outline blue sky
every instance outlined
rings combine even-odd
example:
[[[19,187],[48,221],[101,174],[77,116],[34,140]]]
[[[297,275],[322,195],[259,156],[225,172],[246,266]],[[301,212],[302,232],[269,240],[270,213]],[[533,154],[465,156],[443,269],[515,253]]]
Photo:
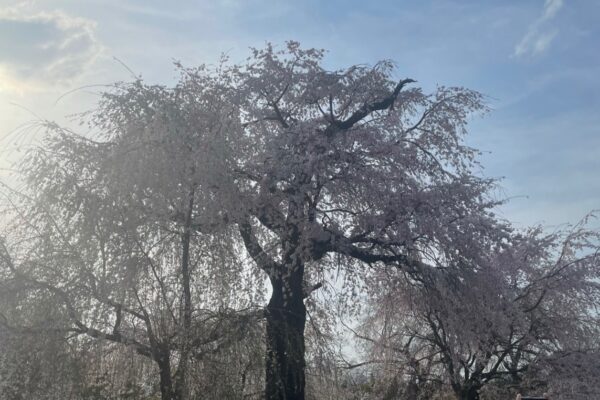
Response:
[[[305,46],[329,49],[326,64],[334,68],[392,58],[398,65],[398,77],[412,77],[428,90],[439,84],[465,86],[485,93],[494,112],[472,122],[468,142],[484,151],[481,159],[486,176],[504,177],[498,196],[515,198],[501,210],[503,215],[521,225],[540,223],[552,225],[576,221],[590,210],[600,208],[600,0],[491,0],[353,1],[226,0],[222,1],[52,0],[19,2],[0,0],[0,137],[10,137],[0,143],[0,167],[14,157],[14,149],[27,140],[9,132],[32,118],[30,110],[45,118],[65,121],[65,115],[93,107],[96,89],[84,89],[57,99],[74,88],[129,79],[131,75],[114,57],[150,81],[168,83],[176,76],[171,60],[180,60],[186,65],[215,62],[222,51],[228,53],[234,61],[243,61],[250,46],[262,47],[267,40],[276,44],[292,38]]]

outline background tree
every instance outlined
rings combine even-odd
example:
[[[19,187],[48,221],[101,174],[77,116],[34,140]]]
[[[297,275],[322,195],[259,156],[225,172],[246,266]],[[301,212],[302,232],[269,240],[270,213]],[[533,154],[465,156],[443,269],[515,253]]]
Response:
[[[136,83],[118,86],[114,92],[104,94],[98,110],[89,117],[90,134],[85,137],[46,123],[49,135],[42,145],[29,153],[23,165],[25,188],[18,192],[5,187],[14,219],[9,241],[2,245],[1,259],[5,274],[26,300],[53,301],[71,332],[131,347],[139,354],[154,360],[160,372],[160,387],[163,399],[183,399],[189,396],[188,380],[190,359],[203,357],[206,347],[217,346],[231,333],[240,338],[245,332],[234,328],[242,309],[246,319],[260,294],[262,285],[235,256],[234,243],[225,239],[227,228],[218,217],[223,203],[215,204],[212,186],[224,182],[220,174],[227,159],[219,147],[224,138],[223,114],[229,109],[214,101],[210,86],[188,88],[185,81],[173,89]]]
[[[362,337],[372,343],[372,356],[395,370],[395,376],[404,377],[406,367],[411,369],[407,376],[420,379],[419,371],[426,367],[425,381],[438,380],[449,386],[459,399],[478,400],[480,391],[491,386],[509,388],[508,396],[520,391],[552,392],[561,399],[565,392],[552,382],[560,381],[558,369],[551,366],[572,354],[596,353],[600,323],[595,305],[599,294],[598,277],[600,273],[598,254],[598,233],[581,224],[570,230],[544,234],[540,228],[530,230],[524,234],[515,234],[490,249],[485,249],[487,262],[470,271],[465,267],[448,275],[439,273],[426,284],[384,277],[386,289],[379,285],[372,301],[374,311],[367,320],[369,329]],[[581,386],[593,393],[585,374],[581,374]],[[596,367],[586,361],[575,370]]]

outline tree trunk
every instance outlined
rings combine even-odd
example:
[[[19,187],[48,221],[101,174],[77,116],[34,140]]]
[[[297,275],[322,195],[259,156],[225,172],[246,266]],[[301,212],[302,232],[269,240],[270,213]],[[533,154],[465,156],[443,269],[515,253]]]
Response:
[[[420,389],[415,379],[411,379],[408,384],[405,390],[404,396],[406,400],[417,400],[419,396]]]
[[[461,391],[459,395],[460,400],[478,400],[480,399],[479,392],[479,387],[477,386],[465,386]]]
[[[305,400],[305,350],[304,333],[306,314],[306,309],[304,303],[303,284],[304,265],[296,262],[296,265],[287,264],[288,268],[281,274],[271,277],[273,292],[266,310],[266,377],[265,400]]]
[[[171,372],[169,355],[168,352],[161,352],[159,356],[156,360],[157,364],[159,368],[161,400],[178,400],[175,393],[174,394]]]
[[[184,223],[184,231],[181,238],[182,250],[181,268],[183,297],[183,317],[181,333],[180,354],[180,358],[177,370],[175,376],[175,391],[174,389],[175,398],[179,400],[184,400],[188,397],[187,390],[187,378],[188,360],[190,352],[190,336],[192,317],[191,288],[190,255],[191,229],[194,195],[194,191],[192,190],[189,197],[189,202]]]

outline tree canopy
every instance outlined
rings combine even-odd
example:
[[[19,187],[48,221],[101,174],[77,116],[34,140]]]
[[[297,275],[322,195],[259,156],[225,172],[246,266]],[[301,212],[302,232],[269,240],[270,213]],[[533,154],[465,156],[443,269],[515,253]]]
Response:
[[[472,117],[488,111],[482,94],[465,88],[440,86],[428,95],[411,78],[397,79],[394,63],[387,61],[330,71],[323,66],[324,52],[288,42],[284,48],[254,49],[243,65],[223,59],[216,67],[178,68],[182,75],[174,88],[137,81],[117,85],[102,96],[97,110],[82,116],[84,135],[45,122],[48,134],[42,145],[30,150],[21,167],[23,190],[3,186],[10,217],[1,247],[2,285],[10,294],[2,305],[2,326],[14,333],[32,333],[52,327],[64,343],[80,348],[88,339],[130,350],[158,371],[158,386],[162,400],[181,400],[216,393],[207,378],[218,363],[230,363],[237,372],[224,379],[234,390],[217,396],[279,400],[327,398],[305,373],[320,362],[340,394],[352,384],[354,367],[366,366],[381,377],[381,390],[369,395],[398,396],[401,381],[414,399],[426,396],[425,387],[452,391],[461,399],[476,400],[484,389],[503,380],[517,387],[534,376],[544,388],[553,388],[547,376],[559,360],[582,351],[597,351],[598,234],[582,225],[567,233],[544,234],[539,228],[521,233],[496,215],[495,181],[478,174],[477,150],[465,145],[466,126]],[[345,366],[330,336],[338,329],[336,301],[355,318],[362,318],[369,325],[355,331],[355,340],[366,342],[370,361]],[[28,303],[35,311],[43,302],[53,310],[46,319],[23,313]],[[264,352],[264,362],[257,362],[256,352]]]

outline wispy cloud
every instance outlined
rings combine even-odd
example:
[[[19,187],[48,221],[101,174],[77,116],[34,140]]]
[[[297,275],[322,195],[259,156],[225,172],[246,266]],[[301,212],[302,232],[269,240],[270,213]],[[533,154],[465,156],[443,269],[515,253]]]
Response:
[[[49,85],[59,85],[72,80],[80,75],[95,60],[102,48],[95,35],[95,22],[77,17],[73,17],[58,11],[50,12],[33,12],[28,6],[18,6],[0,9],[0,90],[23,91]]]
[[[554,19],[563,6],[563,0],[546,0],[544,6],[541,16],[536,19],[529,27],[527,32],[515,47],[513,56],[517,57],[528,56],[535,56],[541,54],[547,50],[558,33],[558,29],[553,29],[550,25],[550,21]]]

